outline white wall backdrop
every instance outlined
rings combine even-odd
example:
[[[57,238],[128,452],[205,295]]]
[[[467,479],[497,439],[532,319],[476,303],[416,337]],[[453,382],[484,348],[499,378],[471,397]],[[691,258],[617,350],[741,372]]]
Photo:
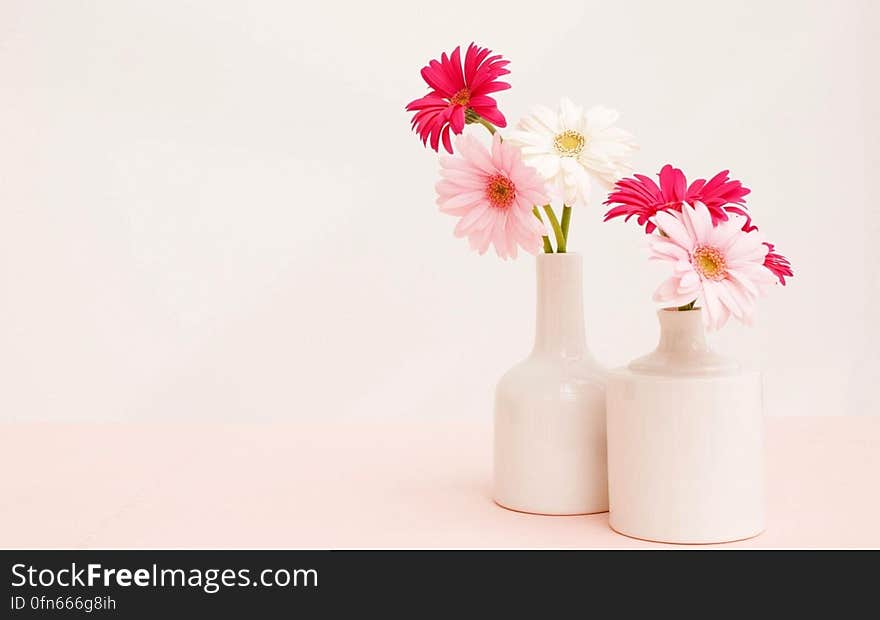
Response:
[[[532,259],[504,263],[491,256],[479,257],[450,234],[455,222],[434,207],[435,156],[410,132],[405,103],[426,91],[418,71],[428,59],[474,39],[510,58],[513,89],[498,95],[502,109],[513,122],[535,102],[555,103],[560,96],[617,107],[642,146],[636,168],[649,175],[671,161],[696,178],[728,167],[753,190],[748,202],[760,226],[796,266],[796,278],[765,300],[753,330],[733,324],[713,339],[719,349],[765,367],[767,412],[772,415],[857,415],[878,413],[879,221],[877,201],[879,12],[872,0],[837,2],[582,1],[523,3],[445,0],[441,5],[360,3],[108,1],[84,2],[4,0],[0,5],[0,416],[4,419],[280,419],[307,416],[490,416],[495,380],[532,345],[534,288]],[[658,332],[650,294],[664,271],[645,262],[639,231],[620,222],[602,224],[599,208],[574,213],[570,246],[585,255],[587,334],[598,358],[617,366],[653,348]]]

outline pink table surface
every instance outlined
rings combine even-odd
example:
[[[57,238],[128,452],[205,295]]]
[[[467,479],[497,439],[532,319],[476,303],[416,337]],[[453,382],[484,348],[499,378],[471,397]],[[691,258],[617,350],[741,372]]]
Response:
[[[0,548],[658,548],[675,547],[626,538],[609,530],[607,514],[576,517],[531,516],[502,509],[491,501],[491,422],[386,420],[270,425],[5,424],[0,427]],[[720,547],[820,548],[833,547],[880,547],[880,417],[768,418],[768,529],[761,537]]]

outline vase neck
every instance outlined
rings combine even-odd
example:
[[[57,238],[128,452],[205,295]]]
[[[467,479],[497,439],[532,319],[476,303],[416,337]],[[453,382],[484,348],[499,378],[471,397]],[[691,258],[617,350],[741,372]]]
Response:
[[[656,350],[650,354],[634,361],[628,366],[632,370],[644,373],[668,375],[703,375],[725,373],[737,370],[739,366],[735,361],[717,354],[711,350],[707,342],[701,309],[683,311],[665,309],[658,311],[660,326],[660,339]]]
[[[657,350],[673,356],[686,356],[698,352],[705,352],[709,351],[700,310],[681,311],[669,310],[659,310],[658,315],[661,332]]]
[[[534,352],[565,357],[582,357],[586,351],[582,293],[582,259],[579,254],[564,253],[560,254],[539,254],[537,258],[537,281],[536,330]]]

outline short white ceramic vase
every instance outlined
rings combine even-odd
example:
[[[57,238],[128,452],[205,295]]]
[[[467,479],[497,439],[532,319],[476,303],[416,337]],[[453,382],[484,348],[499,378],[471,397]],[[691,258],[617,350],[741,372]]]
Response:
[[[658,349],[623,369],[612,371],[609,376],[607,429],[610,507],[609,523],[615,531],[635,538],[672,543],[719,543],[751,538],[764,530],[764,468],[762,394],[760,373],[741,368],[736,362],[712,352],[707,345],[700,310],[659,310],[661,333]]]
[[[499,505],[516,511],[552,515],[569,515],[605,512],[608,508],[605,426],[605,384],[607,372],[593,358],[586,347],[582,295],[582,258],[577,253],[537,255],[537,302],[535,343],[531,355],[504,374],[497,387],[495,405],[494,498]]]

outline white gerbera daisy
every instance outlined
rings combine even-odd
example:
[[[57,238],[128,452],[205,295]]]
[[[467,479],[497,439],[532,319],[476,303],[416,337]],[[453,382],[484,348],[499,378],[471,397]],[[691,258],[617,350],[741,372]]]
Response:
[[[613,125],[619,117],[618,112],[601,106],[595,106],[586,111],[564,97],[555,111],[545,106],[535,106],[529,115],[520,120],[515,130],[510,132],[508,139],[521,148],[525,162],[538,170],[547,183],[547,189],[554,201],[570,206],[588,206],[592,175],[609,190],[616,181],[630,172],[629,157],[638,148],[631,134]]]

